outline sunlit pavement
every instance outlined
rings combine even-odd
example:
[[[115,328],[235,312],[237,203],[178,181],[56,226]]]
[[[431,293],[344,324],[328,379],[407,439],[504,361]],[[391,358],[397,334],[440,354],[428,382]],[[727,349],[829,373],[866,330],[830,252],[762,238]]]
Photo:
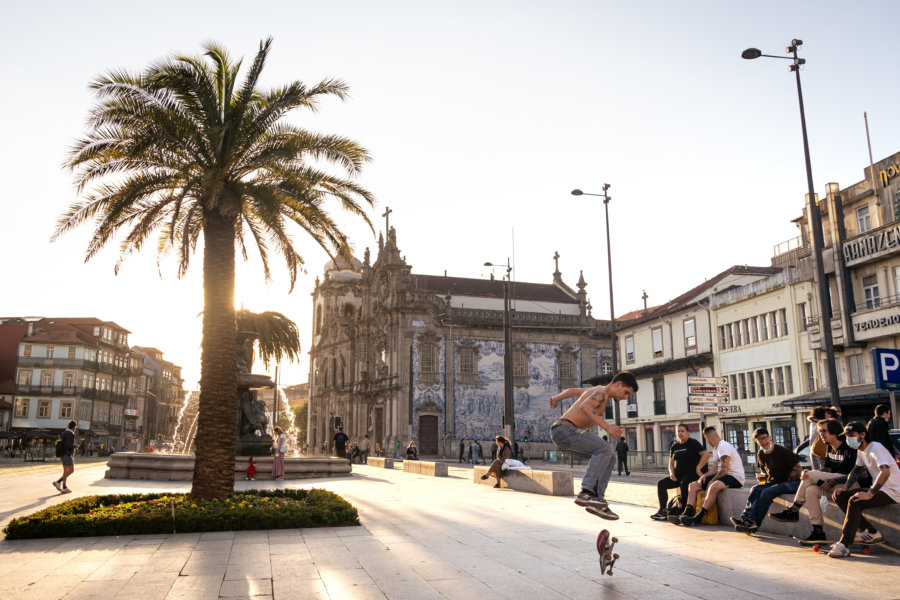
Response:
[[[433,478],[356,465],[352,477],[295,482],[239,482],[237,487],[325,487],[345,497],[359,509],[362,527],[11,541],[0,542],[0,598],[147,598],[386,598],[399,599],[478,598],[551,599],[570,598],[705,598],[727,600],[750,598],[890,598],[899,596],[900,557],[877,548],[872,555],[835,560],[799,547],[785,538],[744,536],[722,527],[684,528],[649,520],[650,508],[632,503],[653,497],[652,479],[635,479],[637,483],[613,481],[608,492],[620,521],[604,521],[586,513],[569,499],[522,493],[472,484],[472,469],[451,467],[450,478]],[[58,496],[45,472],[6,478],[0,501],[0,518],[5,524],[10,518],[77,495],[139,491],[188,491],[186,484],[102,479],[105,466],[88,466],[77,470],[70,483],[74,494]],[[605,526],[620,539],[615,549],[621,556],[611,577],[600,573],[594,542],[598,531]]]

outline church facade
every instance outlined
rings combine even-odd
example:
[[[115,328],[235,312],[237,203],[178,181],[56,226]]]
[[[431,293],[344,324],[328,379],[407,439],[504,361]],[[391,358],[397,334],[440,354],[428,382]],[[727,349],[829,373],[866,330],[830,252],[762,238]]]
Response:
[[[356,443],[368,434],[373,447],[378,442],[391,456],[398,443],[404,448],[414,439],[422,456],[454,456],[460,440],[490,441],[504,430],[504,286],[509,285],[515,428],[520,442],[527,434],[533,455],[549,443],[549,427],[561,412],[549,408],[549,397],[592,377],[612,374],[609,322],[593,319],[583,276],[574,290],[564,283],[557,267],[549,284],[414,274],[397,247],[396,230],[389,228],[386,242],[380,235],[376,260],[371,264],[368,248],[363,259],[338,259],[327,263],[323,281],[317,278],[313,296],[313,336],[310,353],[310,401],[307,443],[318,453],[331,451],[331,441],[338,426]]]

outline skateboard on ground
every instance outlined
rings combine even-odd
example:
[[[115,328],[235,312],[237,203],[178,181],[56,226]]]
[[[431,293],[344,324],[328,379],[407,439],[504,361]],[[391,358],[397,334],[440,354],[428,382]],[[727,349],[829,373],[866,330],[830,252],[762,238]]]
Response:
[[[900,550],[896,549],[889,545],[885,541],[874,543],[859,543],[855,542],[850,545],[851,550],[854,546],[862,548],[862,554],[867,555],[871,554],[871,548],[878,547],[888,550],[900,555]],[[795,538],[801,546],[812,547],[813,551],[819,553],[825,554],[836,541],[808,541]]]
[[[613,566],[620,555],[611,553],[618,540],[617,536],[610,539],[610,534],[608,530],[604,529],[599,532],[596,543],[599,556],[599,561],[601,569],[601,573],[605,573],[610,576],[613,574]]]

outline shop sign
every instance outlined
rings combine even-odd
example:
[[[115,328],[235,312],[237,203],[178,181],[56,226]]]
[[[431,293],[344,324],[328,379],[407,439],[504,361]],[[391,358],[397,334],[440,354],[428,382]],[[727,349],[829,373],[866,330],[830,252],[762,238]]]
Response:
[[[891,225],[846,242],[843,247],[843,252],[846,266],[850,266],[867,261],[900,248],[900,226]]]

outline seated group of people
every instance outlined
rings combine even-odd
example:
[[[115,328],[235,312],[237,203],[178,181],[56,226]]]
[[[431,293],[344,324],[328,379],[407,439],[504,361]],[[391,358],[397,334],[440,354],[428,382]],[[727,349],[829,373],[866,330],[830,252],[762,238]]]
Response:
[[[833,545],[828,555],[837,558],[849,556],[851,543],[881,543],[883,537],[863,516],[863,510],[900,502],[900,471],[891,448],[868,438],[874,434],[858,421],[842,425],[835,413],[829,414],[819,407],[808,417],[820,441],[815,452],[824,458],[815,461],[812,469],[801,469],[798,458],[791,450],[774,443],[766,428],[755,429],[754,438],[759,448],[756,458],[758,484],[753,486],[743,514],[729,517],[736,530],[747,533],[756,532],[766,516],[776,521],[797,522],[801,507],[806,507],[813,530],[801,543],[810,545],[827,541],[820,498],[828,494],[846,514],[840,540]],[[715,472],[707,469],[709,454],[700,442],[690,437],[686,424],[677,427],[678,442],[670,448],[669,476],[658,481],[659,510],[650,518],[686,526],[699,525],[715,503],[717,494],[723,489],[743,487],[745,476],[741,459],[733,445],[721,439],[714,427],[705,427],[703,435],[713,449]],[[792,506],[779,512],[767,514],[773,502],[781,494],[795,494]],[[699,512],[694,508],[700,490],[706,490],[707,495]],[[677,487],[680,492],[672,503],[668,502],[668,490]]]

